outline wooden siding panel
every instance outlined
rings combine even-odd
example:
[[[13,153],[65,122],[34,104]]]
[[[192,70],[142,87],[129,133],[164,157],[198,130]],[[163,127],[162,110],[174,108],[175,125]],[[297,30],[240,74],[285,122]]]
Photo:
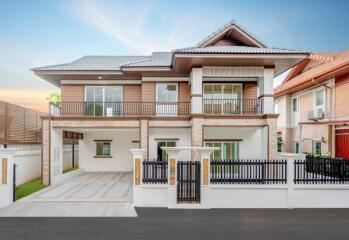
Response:
[[[124,102],[141,102],[142,98],[142,90],[141,85],[125,85],[123,88],[123,94]]]
[[[188,82],[180,82],[179,85],[179,102],[190,102],[191,100],[191,90]]]
[[[245,83],[243,87],[243,98],[246,99],[257,99],[257,83]]]
[[[61,85],[61,101],[64,102],[83,102],[84,100],[84,85]]]
[[[335,111],[336,118],[344,118],[349,117],[349,107],[348,109],[349,104],[349,100],[348,96],[349,90],[349,74],[340,78],[336,78],[336,88],[335,86],[336,97],[335,104],[336,102]]]
[[[142,86],[142,102],[155,102],[156,95],[155,84],[156,83],[143,83]]]

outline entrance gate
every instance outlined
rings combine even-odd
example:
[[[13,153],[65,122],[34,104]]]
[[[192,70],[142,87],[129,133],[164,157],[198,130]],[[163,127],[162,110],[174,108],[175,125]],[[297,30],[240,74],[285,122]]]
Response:
[[[177,203],[200,203],[201,176],[200,178],[201,169],[200,161],[178,161],[177,166]]]

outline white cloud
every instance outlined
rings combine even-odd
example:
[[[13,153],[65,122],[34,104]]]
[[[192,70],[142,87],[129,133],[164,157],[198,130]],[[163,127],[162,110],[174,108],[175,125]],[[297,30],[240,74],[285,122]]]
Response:
[[[74,14],[78,16],[81,20],[102,32],[112,37],[134,51],[141,54],[149,54],[153,51],[159,51],[172,50],[178,48],[191,46],[202,38],[206,36],[210,29],[215,29],[217,21],[222,20],[209,15],[210,9],[204,7],[178,12],[170,10],[163,14],[163,20],[166,24],[166,29],[160,29],[159,24],[152,19],[152,15],[158,6],[148,2],[144,2],[132,5],[127,1],[127,3],[120,2],[115,6],[92,0],[76,0],[73,5]],[[147,25],[153,25],[148,28]]]

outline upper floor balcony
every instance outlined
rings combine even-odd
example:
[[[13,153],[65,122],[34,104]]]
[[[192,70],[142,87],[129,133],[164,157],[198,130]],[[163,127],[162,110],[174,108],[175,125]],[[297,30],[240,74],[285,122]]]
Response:
[[[102,117],[127,117],[150,116],[189,116],[191,113],[191,102],[61,102],[56,104],[50,103],[49,111],[51,116],[71,116]]]
[[[51,116],[101,117],[129,117],[152,116],[191,116],[191,102],[61,102],[59,103],[50,103],[49,110]],[[225,115],[258,115],[263,113],[263,107],[262,100],[256,99],[203,99],[203,114],[216,116]]]

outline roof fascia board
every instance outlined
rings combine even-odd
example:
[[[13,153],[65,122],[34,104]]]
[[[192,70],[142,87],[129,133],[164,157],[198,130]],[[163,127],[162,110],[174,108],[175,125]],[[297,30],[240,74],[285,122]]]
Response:
[[[61,80],[61,84],[68,85],[72,85],[81,84],[85,85],[86,84],[103,85],[108,84],[131,84],[129,85],[137,84],[135,85],[141,84],[141,80],[108,80],[104,79],[102,80]]]
[[[65,74],[74,75],[89,75],[93,74],[100,75],[122,75],[124,74],[120,71],[97,71],[93,70],[81,71],[74,71],[70,70],[60,71],[48,70],[50,71],[44,70],[33,70],[33,72],[37,75],[56,75],[60,74],[65,75]]]
[[[139,71],[170,71],[173,69],[170,67],[122,67],[122,71],[126,72]]]
[[[199,53],[199,54],[192,53],[188,54],[184,53],[175,53],[174,56],[176,58],[291,58],[289,59],[298,58],[305,58],[309,55],[308,54],[298,53],[291,53],[271,54],[227,54],[229,53],[223,54],[203,54]]]

